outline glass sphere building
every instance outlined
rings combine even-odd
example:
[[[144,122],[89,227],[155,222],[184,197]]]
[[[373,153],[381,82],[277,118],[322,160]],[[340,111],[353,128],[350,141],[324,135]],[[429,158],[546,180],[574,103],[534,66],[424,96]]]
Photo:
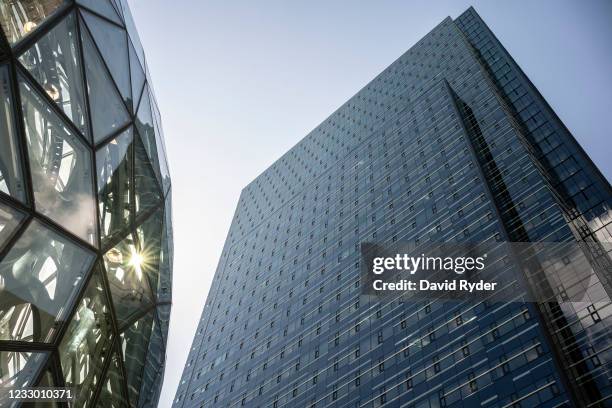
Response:
[[[78,407],[156,407],[163,378],[171,298],[172,245],[170,182],[159,111],[153,94],[144,54],[126,0],[0,0],[0,269],[0,391],[9,387],[57,386],[74,388],[77,397],[70,405]],[[0,406],[13,406],[4,401],[6,393],[0,392]]]

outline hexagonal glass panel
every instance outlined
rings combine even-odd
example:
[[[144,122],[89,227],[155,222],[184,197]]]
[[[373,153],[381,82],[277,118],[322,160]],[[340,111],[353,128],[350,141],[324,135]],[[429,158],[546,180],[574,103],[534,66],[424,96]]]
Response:
[[[41,23],[52,15],[66,1],[62,0],[0,0],[0,24],[8,41],[12,44],[27,36],[36,30]]]
[[[101,235],[103,244],[110,238],[124,233],[130,222],[131,193],[132,185],[132,151],[133,133],[131,127],[98,150],[96,155],[99,213],[99,217],[101,228]]]
[[[20,152],[15,130],[15,124],[13,118],[13,107],[12,98],[10,92],[11,88],[8,67],[6,66],[0,66],[0,146],[3,146],[0,150],[0,191],[5,193],[25,203],[25,189],[21,166],[19,162]]]
[[[14,234],[25,217],[25,215],[19,211],[15,209],[0,202],[0,250],[2,250],[5,244]]]
[[[0,277],[3,284],[0,288],[0,340],[48,342],[53,340],[54,336],[65,320],[74,303],[82,282],[91,268],[96,255],[51,230],[38,221],[33,220],[0,263]]]
[[[36,210],[45,215],[72,233],[93,245],[97,245],[97,231],[95,220],[95,202],[93,192],[92,154],[79,137],[71,131],[36,92],[32,86],[20,77],[20,88],[22,99],[22,106],[34,192]]]
[[[105,362],[111,350],[112,336],[112,323],[111,314],[108,302],[99,272],[96,268],[80,301],[59,347],[59,351],[62,370],[65,380],[66,386],[76,388],[74,406],[87,407],[91,405],[91,400],[97,384],[100,382]]]
[[[111,291],[111,295],[117,316],[117,320],[120,327],[127,323],[133,316],[138,314],[150,307],[153,303],[153,298],[148,280],[147,273],[149,269],[146,265],[149,261],[138,245],[134,236],[130,234],[115,246],[106,252],[103,258]]]
[[[36,80],[46,92],[47,96],[57,104],[83,135],[88,135],[85,102],[85,95],[81,68],[79,48],[77,42],[78,34],[75,15],[71,13],[18,58],[21,63]]]
[[[96,406],[107,408],[127,408],[129,405],[124,387],[124,380],[121,365],[121,358],[117,352],[114,352],[111,358],[107,371],[104,384],[101,389]]]

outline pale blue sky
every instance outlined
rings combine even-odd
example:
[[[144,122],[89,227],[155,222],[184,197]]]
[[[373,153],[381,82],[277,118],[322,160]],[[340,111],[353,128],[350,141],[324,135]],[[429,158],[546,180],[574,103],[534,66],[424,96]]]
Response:
[[[241,189],[400,55],[447,16],[455,17],[472,4],[556,111],[609,180],[612,175],[610,116],[612,112],[612,2],[606,0],[476,1],[452,0],[441,1],[343,0],[275,1],[129,0],[143,43],[163,119],[173,183],[175,241],[174,301],[164,387],[159,407],[170,407]]]

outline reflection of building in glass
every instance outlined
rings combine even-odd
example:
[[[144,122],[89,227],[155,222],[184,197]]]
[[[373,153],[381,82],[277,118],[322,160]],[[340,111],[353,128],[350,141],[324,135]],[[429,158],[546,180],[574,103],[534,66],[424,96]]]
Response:
[[[393,243],[482,242],[492,245],[506,241],[592,241],[593,254],[611,239],[612,190],[562,123],[472,8],[454,20],[447,18],[243,190],[173,404],[178,407],[494,407],[609,406],[612,393],[610,344],[612,311],[608,254],[601,252],[591,259],[591,273],[561,275],[579,263],[569,253],[561,265],[545,265],[545,274],[534,268],[532,277],[558,279],[546,298],[537,303],[526,302],[526,292],[517,290],[515,302],[469,301],[379,301],[361,294],[359,246],[363,242]],[[581,302],[565,301],[579,295]]]
[[[156,406],[163,377],[171,297],[172,240],[170,184],[159,112],[151,88],[142,48],[126,0],[27,0],[1,0],[0,5],[0,245],[0,387],[50,385],[75,387],[78,391],[75,406]]]

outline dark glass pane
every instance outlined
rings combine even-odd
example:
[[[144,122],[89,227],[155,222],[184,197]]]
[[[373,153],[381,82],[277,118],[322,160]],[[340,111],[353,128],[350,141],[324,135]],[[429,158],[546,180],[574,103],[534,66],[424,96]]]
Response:
[[[153,381],[152,381],[150,385],[147,384],[147,395],[141,395],[140,402],[140,407],[158,406],[162,385],[164,377],[165,366],[165,362],[158,368]]]
[[[119,354],[116,351],[112,356],[106,375],[106,379],[101,389],[96,406],[103,408],[126,408],[129,406],[124,388],[124,383],[123,374],[121,368],[121,362]]]
[[[140,392],[139,406],[143,407],[156,405],[150,400],[154,396],[153,389],[156,377],[160,370],[163,370],[163,364],[165,360],[165,345],[163,341],[159,324],[155,318],[154,321],[150,339],[149,341],[147,355],[145,359],[145,365],[143,373],[143,380]]]
[[[94,140],[96,143],[103,140],[126,124],[129,120],[129,116],[118,92],[115,87],[109,74],[105,68],[101,59],[89,34],[85,30],[81,30],[82,34],[84,55],[85,59],[87,83]]]
[[[147,255],[141,252],[133,236],[129,235],[114,247],[107,251],[104,256],[104,261],[118,322],[121,327],[133,316],[145,310],[153,304],[153,299],[146,274],[148,261]]]
[[[162,250],[160,254],[159,268],[160,272],[159,284],[157,290],[157,296],[158,302],[171,301],[172,287],[173,246],[173,239],[171,207],[171,193],[166,198],[164,216],[165,218],[162,239]]]
[[[91,400],[96,387],[101,379],[104,364],[109,355],[112,338],[112,323],[110,310],[98,268],[97,267],[89,282],[86,290],[78,304],[76,312],[71,321],[59,347],[59,351],[62,370],[67,387],[76,387],[76,398],[73,404],[78,407],[88,407],[92,405]]]
[[[150,312],[129,326],[121,335],[121,341],[127,379],[129,399],[135,407],[138,401],[138,394],[141,388],[144,365],[152,330],[154,314]]]
[[[21,352],[11,351],[0,351],[0,388],[5,387],[25,387],[32,386],[35,378],[43,368],[48,356],[47,353],[39,352],[31,352],[25,351]]]
[[[7,39],[12,44],[35,31],[39,25],[56,11],[65,1],[61,0],[0,0],[0,23]]]
[[[22,99],[22,104],[36,207],[37,211],[47,216],[77,236],[93,245],[97,245],[97,231],[95,223],[95,206],[92,171],[92,154],[79,137],[72,133],[55,113],[47,106],[45,101],[24,80],[20,78],[20,88]]]
[[[132,90],[133,96],[132,100],[133,104],[133,110],[136,111],[140,98],[145,81],[145,75],[139,60],[137,56],[133,45],[131,41],[129,41],[129,49],[130,69],[132,85]]]
[[[0,203],[0,250],[2,250],[7,241],[12,237],[25,217],[23,213],[4,204]]]
[[[48,95],[63,111],[73,122],[83,135],[88,136],[83,81],[77,41],[77,28],[74,14],[70,14],[37,42],[20,56],[19,60],[22,64],[38,82]]]
[[[19,146],[17,140],[13,118],[13,109],[12,98],[10,94],[10,83],[7,65],[0,67],[0,170],[0,191],[5,193],[25,203],[25,189],[19,157]]]
[[[130,206],[130,193],[132,181],[131,175],[133,131],[131,127],[101,148],[96,152],[96,156],[99,208],[99,214],[103,244],[107,239],[122,233],[129,226]]]
[[[98,13],[119,24],[123,24],[115,9],[111,4],[109,0],[77,0],[77,4],[78,3]]]
[[[127,36],[125,30],[98,17],[85,11],[82,14],[97,46],[114,80],[126,103],[131,107],[131,93],[129,63]]]
[[[158,319],[162,335],[163,341],[167,344],[168,335],[170,318],[171,314],[171,307],[170,303],[165,305],[161,305],[157,307]]]
[[[150,160],[145,148],[142,143],[140,137],[136,136],[134,144],[135,154],[134,172],[135,178],[135,204],[137,216],[143,212],[158,205],[162,198],[161,192]]]
[[[10,340],[48,342],[53,340],[54,335],[61,326],[74,303],[82,281],[93,264],[95,254],[76,245],[72,242],[47,228],[41,223],[35,220],[27,228],[0,263],[0,277],[3,283],[0,289],[0,319],[8,327],[1,331],[1,340]]]

